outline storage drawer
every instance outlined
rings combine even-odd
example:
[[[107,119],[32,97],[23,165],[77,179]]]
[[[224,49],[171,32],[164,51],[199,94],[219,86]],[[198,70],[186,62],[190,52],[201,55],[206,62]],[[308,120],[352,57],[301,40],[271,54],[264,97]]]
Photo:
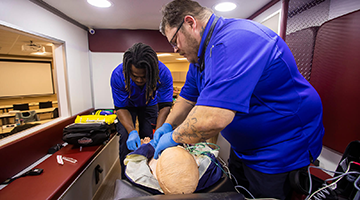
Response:
[[[118,153],[119,149],[119,136],[114,136],[108,143],[99,153],[88,165],[73,182],[67,189],[60,197],[59,199],[69,200],[78,199],[87,200],[87,199],[91,200],[94,195],[97,191],[103,182],[105,178],[110,171],[117,160],[119,155]],[[99,175],[98,183],[96,183],[96,169],[99,165],[103,172],[97,174]]]

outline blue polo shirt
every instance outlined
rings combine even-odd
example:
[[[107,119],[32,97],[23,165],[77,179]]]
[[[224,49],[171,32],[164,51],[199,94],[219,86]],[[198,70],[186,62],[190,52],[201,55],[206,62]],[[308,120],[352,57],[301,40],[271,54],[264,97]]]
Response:
[[[324,134],[324,128],[322,122],[322,104],[319,96],[315,89],[305,80],[298,70],[293,56],[286,44],[278,35],[266,27],[253,21],[240,19],[229,19],[219,18],[205,52],[205,69],[201,72],[198,64],[190,64],[185,84],[181,91],[180,96],[199,105],[223,108],[236,111],[234,119],[221,133],[229,142],[239,158],[249,167],[261,172],[271,174],[287,172],[308,165],[311,157],[316,160],[322,150],[322,138]],[[205,38],[216,15],[212,15],[206,27],[201,42],[198,56],[203,55],[202,49]]]
[[[155,105],[159,103],[172,102],[173,92],[173,81],[170,70],[161,62],[159,60],[159,83],[157,84],[157,88],[155,92],[154,98],[147,103],[146,102],[146,83],[142,88],[138,86],[130,79],[130,85],[131,95],[129,98],[129,92],[125,88],[125,80],[123,72],[123,65],[122,63],[115,68],[112,73],[110,82],[112,90],[112,95],[115,107],[138,107],[151,106]]]

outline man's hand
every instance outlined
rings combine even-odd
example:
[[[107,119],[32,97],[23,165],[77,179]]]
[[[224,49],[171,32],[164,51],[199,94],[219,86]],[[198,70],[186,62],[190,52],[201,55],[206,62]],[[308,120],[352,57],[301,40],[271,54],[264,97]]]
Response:
[[[155,148],[154,140],[151,140],[149,143]]]
[[[162,126],[155,131],[153,139],[154,141],[155,147],[156,147],[162,135],[166,134],[164,133],[172,132],[173,128],[172,128],[171,124],[167,123],[164,123]]]
[[[134,130],[130,132],[127,140],[126,143],[129,150],[135,150],[141,145],[141,141],[138,133],[136,130]]]
[[[154,159],[158,159],[160,153],[164,150],[169,147],[175,146],[179,144],[174,141],[172,137],[173,131],[170,132],[166,133],[160,138],[160,139],[155,149],[154,158]]]

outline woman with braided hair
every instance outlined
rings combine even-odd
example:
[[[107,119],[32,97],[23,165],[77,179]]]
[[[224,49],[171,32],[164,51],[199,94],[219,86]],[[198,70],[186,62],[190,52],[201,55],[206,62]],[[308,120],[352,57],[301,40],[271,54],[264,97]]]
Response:
[[[152,138],[153,128],[162,126],[169,112],[172,105],[173,87],[173,80],[169,69],[162,63],[158,59],[155,51],[148,45],[141,43],[136,43],[125,52],[123,58],[123,63],[116,67],[112,73],[111,80],[112,95],[116,112],[120,123],[117,124],[117,131],[120,135],[119,148],[119,155],[122,168],[122,177],[124,177],[124,166],[123,161],[128,153],[140,146],[140,138],[148,137]],[[137,117],[139,124],[139,133],[135,128],[135,123]]]

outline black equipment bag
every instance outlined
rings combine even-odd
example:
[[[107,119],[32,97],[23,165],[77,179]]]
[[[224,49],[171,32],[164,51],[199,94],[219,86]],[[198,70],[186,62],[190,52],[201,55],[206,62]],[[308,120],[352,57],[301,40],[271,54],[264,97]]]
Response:
[[[336,171],[342,173],[344,173],[348,167],[349,167],[349,173],[350,172],[359,172],[360,174],[360,165],[356,164],[352,164],[350,167],[349,166],[350,164],[351,161],[358,163],[360,163],[360,140],[356,140],[349,143],[337,167]],[[336,191],[339,196],[346,199],[356,199],[360,197],[360,190],[354,187],[356,183],[358,188],[360,187],[359,174],[349,174],[344,177],[337,183],[337,187],[335,191]]]
[[[334,181],[338,180],[335,189],[327,189],[329,194],[325,195],[322,199],[342,199],[347,200],[360,199],[360,190],[358,189],[360,186],[360,164],[360,141],[356,140],[349,143],[337,167],[336,171],[337,173],[333,176],[338,176],[348,170],[353,173],[349,173],[339,179],[333,180]],[[309,179],[308,175],[307,170],[295,170],[289,174],[290,183],[292,187],[297,193],[301,194],[308,195],[309,185]],[[324,180],[321,179],[311,174],[312,186],[311,194],[324,186]],[[356,164],[349,165],[352,160]],[[314,199],[319,199],[318,197]]]
[[[73,123],[67,126],[63,129],[63,141],[64,141],[70,144],[82,146],[91,146],[98,145],[102,144],[108,140],[113,129],[114,124],[110,125],[104,122],[101,122],[97,123]]]
[[[297,194],[306,195],[310,195],[319,189],[323,187],[324,187],[324,180],[323,180],[312,174],[311,174],[310,178],[311,178],[312,185],[310,194],[309,193],[310,182],[307,167],[305,167],[300,169],[292,171],[289,174],[290,185]],[[310,199],[323,199],[334,200],[338,200],[338,198],[336,194],[333,190],[327,190],[326,192],[326,196],[323,191],[321,195],[323,198],[317,198],[315,197]]]

